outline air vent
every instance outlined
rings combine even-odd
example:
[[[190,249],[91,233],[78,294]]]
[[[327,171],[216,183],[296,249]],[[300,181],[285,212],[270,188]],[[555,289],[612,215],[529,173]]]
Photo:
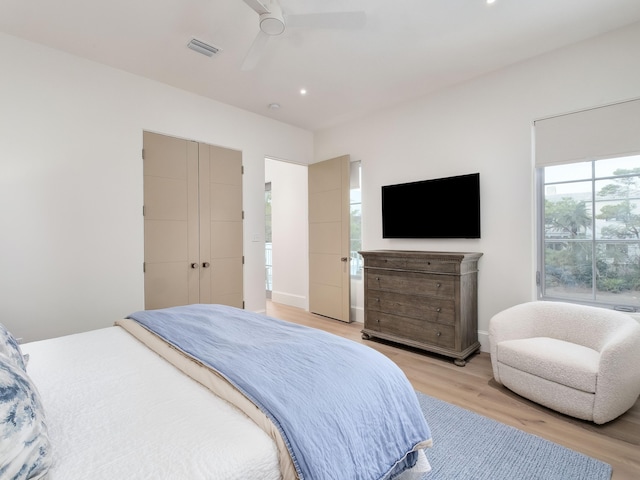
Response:
[[[201,41],[194,38],[189,42],[187,46],[191,49],[206,56],[211,57],[220,52],[222,49],[218,47],[207,44]]]

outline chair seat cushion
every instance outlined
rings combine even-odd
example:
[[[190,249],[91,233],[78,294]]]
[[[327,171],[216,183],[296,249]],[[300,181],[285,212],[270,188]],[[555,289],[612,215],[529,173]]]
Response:
[[[595,393],[600,355],[597,351],[580,345],[556,339],[544,337],[529,338],[503,341],[497,344],[497,361],[508,366],[551,381],[589,393]]]

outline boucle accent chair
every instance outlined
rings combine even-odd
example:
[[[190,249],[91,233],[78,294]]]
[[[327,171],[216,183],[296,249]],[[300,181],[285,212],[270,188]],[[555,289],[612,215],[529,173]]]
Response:
[[[495,380],[519,395],[567,415],[601,424],[611,421],[632,407],[640,394],[640,324],[628,314],[602,308],[557,302],[535,301],[514,306],[495,315],[490,321],[489,331],[490,353]]]

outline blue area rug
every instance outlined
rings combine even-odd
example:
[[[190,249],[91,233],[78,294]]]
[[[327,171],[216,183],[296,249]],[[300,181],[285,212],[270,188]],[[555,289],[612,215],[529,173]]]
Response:
[[[609,480],[613,471],[610,465],[531,434],[525,432],[432,397],[416,392],[423,411],[432,433],[434,446],[425,450],[428,459],[432,467],[432,471],[424,475],[422,480],[535,480]]]

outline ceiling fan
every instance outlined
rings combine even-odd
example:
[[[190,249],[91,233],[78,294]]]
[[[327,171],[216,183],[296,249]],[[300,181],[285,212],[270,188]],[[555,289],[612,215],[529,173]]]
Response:
[[[253,69],[258,63],[267,43],[271,37],[277,36],[283,33],[287,27],[322,28],[362,28],[366,22],[366,14],[362,11],[297,14],[288,14],[282,10],[278,0],[264,0],[264,2],[256,0],[242,0],[259,15],[259,31],[244,59],[241,69],[245,71]]]

